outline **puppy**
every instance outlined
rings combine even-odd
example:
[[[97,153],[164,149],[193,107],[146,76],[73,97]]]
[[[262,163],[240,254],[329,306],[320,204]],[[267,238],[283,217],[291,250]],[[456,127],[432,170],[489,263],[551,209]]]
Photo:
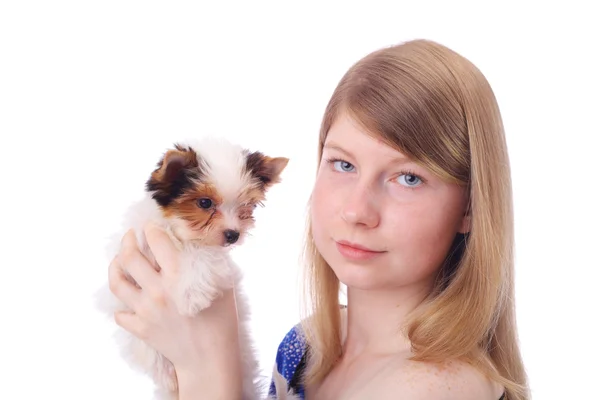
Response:
[[[223,139],[206,138],[177,143],[163,155],[147,181],[143,198],[128,209],[121,232],[116,234],[109,248],[110,261],[118,253],[121,239],[124,233],[131,228],[135,230],[139,246],[144,255],[156,265],[144,237],[143,228],[146,223],[152,221],[165,229],[182,253],[181,275],[172,295],[180,313],[192,316],[207,307],[226,289],[235,286],[239,317],[241,358],[243,362],[243,399],[252,400],[261,398],[259,365],[249,334],[249,309],[247,300],[239,285],[241,277],[240,269],[231,258],[229,252],[233,245],[239,245],[254,224],[254,211],[257,206],[262,206],[267,190],[280,181],[280,175],[290,160],[283,157],[272,158],[259,152],[252,152]],[[117,341],[123,356],[131,366],[149,375],[157,386],[155,399],[178,400],[178,385],[173,365],[163,356],[123,329],[119,329]],[[98,295],[98,307],[112,318],[115,311],[126,309],[112,294],[106,284]]]

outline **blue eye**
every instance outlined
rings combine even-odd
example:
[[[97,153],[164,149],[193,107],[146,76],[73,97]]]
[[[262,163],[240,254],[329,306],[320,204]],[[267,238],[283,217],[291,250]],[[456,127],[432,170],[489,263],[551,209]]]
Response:
[[[398,177],[398,182],[403,185],[402,181],[406,182],[406,186],[410,187],[414,187],[418,185],[418,184],[422,182],[422,179],[418,176],[414,174],[410,173],[404,173]]]
[[[350,163],[343,160],[335,159],[337,160],[329,160],[329,162],[333,164],[335,170],[341,172],[352,172],[354,168],[354,166]]]

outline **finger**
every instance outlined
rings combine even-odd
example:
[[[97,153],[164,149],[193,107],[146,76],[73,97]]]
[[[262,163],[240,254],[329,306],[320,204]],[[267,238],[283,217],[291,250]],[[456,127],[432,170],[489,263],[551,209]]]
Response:
[[[148,245],[157,263],[167,276],[174,276],[178,274],[179,262],[179,252],[172,240],[164,230],[155,224],[150,223],[145,226],[144,231]]]
[[[111,262],[109,266],[109,274],[108,278],[110,291],[122,302],[129,308],[133,309],[137,303],[140,295],[139,290],[134,284],[127,279],[121,267],[119,258],[117,255]]]
[[[142,340],[148,340],[146,326],[139,316],[133,312],[127,311],[119,311],[114,313],[114,317],[116,324],[132,334]]]
[[[156,285],[158,278],[158,274],[146,257],[140,251],[135,233],[133,229],[131,229],[123,236],[120,258],[123,270],[127,271],[142,289],[152,290]]]

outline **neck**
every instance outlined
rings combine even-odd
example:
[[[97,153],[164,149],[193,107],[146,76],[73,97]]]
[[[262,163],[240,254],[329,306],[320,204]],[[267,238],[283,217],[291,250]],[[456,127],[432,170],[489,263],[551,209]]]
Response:
[[[386,354],[403,352],[410,350],[410,343],[403,329],[409,313],[413,311],[426,297],[431,289],[431,284],[422,284],[417,286],[404,287],[391,290],[365,290],[353,288],[348,288],[347,330],[344,345],[344,354],[351,358],[361,354]]]

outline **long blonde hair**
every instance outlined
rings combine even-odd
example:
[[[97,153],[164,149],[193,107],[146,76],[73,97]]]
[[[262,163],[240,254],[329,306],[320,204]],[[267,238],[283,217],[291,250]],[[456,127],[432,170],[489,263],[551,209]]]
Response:
[[[413,346],[414,360],[436,362],[452,359],[464,360],[504,386],[509,400],[526,400],[530,397],[526,375],[519,348],[514,303],[513,212],[510,167],[502,120],[494,94],[484,75],[470,61],[441,44],[427,40],[413,40],[370,53],[351,67],[338,84],[326,108],[320,131],[318,157],[320,161],[326,136],[336,117],[342,112],[347,112],[369,132],[415,160],[446,181],[467,185],[470,197],[471,229],[467,235],[457,237],[439,274],[435,288],[427,300],[411,315],[406,332]],[[309,347],[309,360],[304,377],[305,384],[320,382],[333,367],[342,354],[341,321],[339,299],[340,283],[333,271],[316,249],[311,233],[310,219],[307,224],[304,258],[306,269],[303,328]]]

